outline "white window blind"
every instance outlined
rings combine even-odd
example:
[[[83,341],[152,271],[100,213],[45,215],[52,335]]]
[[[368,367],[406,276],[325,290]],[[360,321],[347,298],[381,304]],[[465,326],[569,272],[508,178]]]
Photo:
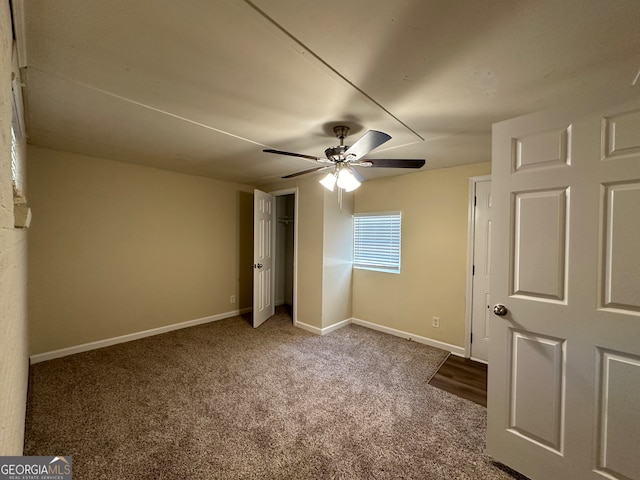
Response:
[[[401,220],[401,214],[397,212],[386,212],[388,213],[365,214],[354,214],[354,268],[376,270],[394,273],[400,273]]]
[[[11,155],[11,167],[14,193],[14,197],[24,200],[25,174],[24,169],[24,151],[26,142],[25,133],[23,107],[21,90],[21,86],[18,78],[12,73],[12,90],[13,96],[11,136],[12,134]]]
[[[22,163],[22,159],[20,153],[20,146],[13,127],[11,129],[12,138],[11,153],[12,160],[11,164],[14,195],[19,197],[23,196],[23,186]]]

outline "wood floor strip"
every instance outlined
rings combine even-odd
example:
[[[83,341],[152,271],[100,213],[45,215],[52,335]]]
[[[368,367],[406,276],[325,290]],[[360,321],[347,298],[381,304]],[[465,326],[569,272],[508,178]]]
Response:
[[[487,365],[482,363],[460,357],[454,355],[450,355],[433,377],[429,384],[448,392],[487,407]]]

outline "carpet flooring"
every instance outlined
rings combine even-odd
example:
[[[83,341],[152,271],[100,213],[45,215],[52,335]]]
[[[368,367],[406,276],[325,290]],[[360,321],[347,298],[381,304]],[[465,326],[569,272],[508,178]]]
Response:
[[[447,352],[354,325],[348,326],[321,337],[293,327],[287,314],[282,310],[256,331],[241,317],[237,317],[41,363],[31,367],[24,455],[72,455],[74,480],[125,479],[496,479],[523,478],[484,455],[486,409],[427,384],[447,356]]]

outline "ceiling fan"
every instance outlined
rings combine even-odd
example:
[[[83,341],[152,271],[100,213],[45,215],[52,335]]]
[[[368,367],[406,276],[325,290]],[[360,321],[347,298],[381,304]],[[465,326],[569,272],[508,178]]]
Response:
[[[340,190],[351,191],[359,187],[364,180],[363,176],[354,167],[381,168],[403,168],[418,169],[425,165],[425,159],[364,159],[363,157],[376,148],[391,139],[391,135],[375,130],[369,130],[363,135],[351,146],[344,145],[344,141],[350,130],[348,126],[335,126],[332,131],[340,141],[340,145],[324,150],[326,158],[271,149],[266,149],[262,152],[292,156],[317,161],[323,165],[281,177],[287,179],[326,169],[333,168],[333,171],[320,181],[327,189],[333,191],[335,184]]]

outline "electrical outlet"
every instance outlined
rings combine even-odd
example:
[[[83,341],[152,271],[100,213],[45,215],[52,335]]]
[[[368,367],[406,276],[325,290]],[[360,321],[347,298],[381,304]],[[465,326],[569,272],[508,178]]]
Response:
[[[235,295],[231,295],[230,298],[230,303],[232,304],[236,302],[236,297]]]
[[[435,328],[440,328],[440,319],[441,318],[433,316],[435,317],[432,317],[432,326]]]

